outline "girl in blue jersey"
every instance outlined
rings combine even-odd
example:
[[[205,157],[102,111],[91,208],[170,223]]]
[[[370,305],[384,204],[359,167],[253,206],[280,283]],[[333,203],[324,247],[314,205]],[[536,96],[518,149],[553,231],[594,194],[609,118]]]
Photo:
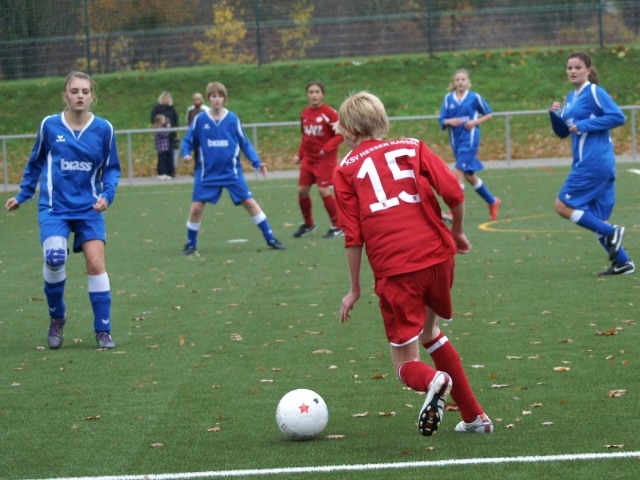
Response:
[[[465,178],[488,205],[491,220],[497,220],[501,200],[493,195],[475,172],[482,170],[484,166],[477,156],[480,142],[480,125],[490,119],[492,111],[487,102],[477,93],[470,90],[471,85],[468,72],[462,68],[456,72],[449,87],[449,92],[444,98],[440,112],[440,123],[442,130],[449,128],[449,140],[456,161],[454,171],[463,190]],[[449,221],[449,216],[442,217]]]
[[[40,184],[38,216],[44,261],[44,290],[49,308],[50,324],[48,334],[48,344],[51,349],[58,349],[63,343],[63,328],[67,320],[64,294],[66,279],[65,267],[68,255],[68,241],[70,234],[74,233],[72,252],[83,251],[88,275],[88,292],[94,315],[94,328],[98,348],[115,348],[112,338],[110,315],[111,305],[110,284],[105,265],[105,250],[106,234],[104,212],[113,202],[120,175],[120,168],[113,126],[89,111],[96,99],[95,92],[97,87],[89,75],[81,72],[72,72],[66,78],[63,96],[67,108],[60,114],[49,116],[42,121],[33,150],[26,166],[18,195],[6,201],[6,210],[14,210],[34,196],[39,180]]]
[[[201,113],[193,120],[182,142],[182,150],[183,160],[187,162],[192,160],[191,152],[198,152],[198,161],[195,167],[192,200],[187,226],[187,242],[181,253],[185,255],[197,254],[197,239],[201,224],[201,218],[206,202],[216,204],[220,199],[223,189],[227,189],[234,204],[243,206],[249,213],[253,221],[261,231],[269,247],[277,250],[286,249],[274,236],[266,216],[252,194],[245,180],[240,159],[241,150],[255,169],[260,171],[265,179],[267,175],[267,170],[246,135],[239,119],[235,114],[224,107],[227,101],[227,91],[224,85],[218,82],[212,82],[207,85],[206,96],[210,103],[210,108]]]
[[[584,52],[572,52],[567,61],[567,76],[576,89],[568,94],[563,105],[558,102],[553,103],[549,112],[553,131],[561,138],[571,136],[573,161],[571,170],[555,201],[555,209],[558,214],[574,223],[595,233],[600,243],[608,253],[612,265],[598,275],[631,274],[635,272],[635,266],[621,245],[625,227],[608,224],[608,221],[615,205],[615,158],[610,129],[624,124],[625,118],[620,109],[604,89],[597,85],[598,81],[590,56]]]

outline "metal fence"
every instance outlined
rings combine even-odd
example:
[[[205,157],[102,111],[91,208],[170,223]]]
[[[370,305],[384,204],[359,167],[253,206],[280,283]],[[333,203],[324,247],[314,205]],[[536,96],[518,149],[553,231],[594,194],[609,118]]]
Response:
[[[485,161],[493,162],[500,161],[506,167],[517,167],[519,161],[525,159],[520,154],[518,160],[514,159],[513,151],[514,149],[511,125],[520,118],[527,117],[535,117],[543,121],[547,137],[551,137],[547,110],[531,110],[527,111],[493,112],[492,116],[501,119],[503,127],[499,129],[504,135],[502,140],[504,156],[500,158],[489,158]],[[134,165],[136,161],[133,148],[134,138],[142,136],[150,138],[155,130],[151,129],[136,129],[134,130],[118,130],[116,134],[118,139],[120,159],[123,169],[123,181],[133,185],[136,179]],[[638,152],[638,118],[640,110],[640,106],[626,106],[621,107],[627,118],[626,129],[624,135],[628,137],[628,146],[623,154],[632,162],[636,162],[640,160]],[[244,124],[245,129],[251,137],[256,150],[260,151],[261,137],[269,130],[284,128],[299,129],[299,122],[277,122],[273,123],[264,123]],[[2,150],[3,179],[4,191],[15,190],[15,185],[11,185],[8,170],[8,146],[9,142],[29,141],[34,142],[35,134],[27,135],[12,135],[0,136],[0,143]],[[422,116],[390,117],[390,124],[401,122],[417,123],[426,121],[438,124],[439,117],[435,115]],[[541,164],[548,163],[549,157],[533,158],[527,157],[526,161],[539,160]],[[261,151],[261,157],[268,156],[268,152]],[[569,156],[558,155],[561,159],[566,160]],[[181,133],[186,128],[173,129]],[[15,178],[14,183],[20,180]],[[406,131],[405,125],[402,131]]]
[[[504,0],[413,0],[370,0],[366,2],[337,0],[154,0],[8,0],[1,2],[0,31],[0,79],[19,79],[63,75],[74,69],[97,73],[236,63],[259,64],[283,60],[347,57],[394,54],[436,53],[470,49],[521,48],[568,45],[611,45],[637,43],[640,30],[640,0],[546,0],[542,1]]]

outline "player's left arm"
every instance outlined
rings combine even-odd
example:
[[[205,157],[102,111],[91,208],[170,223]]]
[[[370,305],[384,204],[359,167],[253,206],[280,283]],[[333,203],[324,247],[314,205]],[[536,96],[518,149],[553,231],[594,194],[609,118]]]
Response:
[[[591,85],[591,92],[597,111],[597,115],[576,122],[577,133],[590,132],[604,130],[608,130],[625,124],[625,117],[618,105],[613,101],[607,92],[603,88],[596,85]]]
[[[101,169],[101,173],[99,178],[102,185],[102,191],[97,202],[93,205],[96,210],[103,211],[111,205],[115,198],[116,189],[120,179],[121,174],[121,170],[117,148],[116,136],[112,125],[107,122],[109,127],[105,135],[103,148],[104,162]]]

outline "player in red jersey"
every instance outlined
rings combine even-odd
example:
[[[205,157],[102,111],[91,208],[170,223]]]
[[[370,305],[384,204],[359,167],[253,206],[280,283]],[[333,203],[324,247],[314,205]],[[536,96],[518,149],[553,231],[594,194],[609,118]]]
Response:
[[[458,405],[462,418],[454,431],[476,433],[492,433],[493,424],[477,401],[469,384],[459,356],[452,344],[439,327],[439,318],[448,321],[452,318],[451,288],[454,276],[454,254],[470,252],[471,246],[463,230],[464,195],[455,176],[442,159],[433,153],[424,142],[409,138],[383,140],[388,131],[388,119],[383,105],[377,97],[367,92],[361,92],[348,97],[339,109],[339,122],[334,126],[352,149],[344,158],[334,172],[333,181],[339,214],[339,226],[344,231],[347,261],[351,286],[341,305],[340,320],[345,323],[361,294],[360,273],[362,250],[364,245],[375,279],[375,286],[394,365],[399,379],[413,390],[426,392],[426,398],[419,415],[418,426],[421,434],[429,436],[436,431],[442,419],[446,397],[450,393]],[[441,212],[436,194],[451,208],[453,218],[450,230],[441,220]],[[420,344],[424,347],[434,362],[435,368],[420,360]]]
[[[342,231],[335,225],[337,217],[335,202],[331,189],[332,174],[337,162],[337,149],[342,140],[342,136],[336,134],[332,126],[337,120],[337,112],[332,108],[324,103],[325,86],[316,80],[307,84],[306,91],[310,105],[303,110],[300,114],[302,138],[298,153],[294,160],[295,164],[300,164],[300,170],[298,186],[298,199],[303,221],[298,230],[294,233],[294,237],[300,237],[316,229],[312,212],[312,201],[310,197],[311,186],[315,183],[331,222],[331,227],[323,237],[330,238],[342,236]]]

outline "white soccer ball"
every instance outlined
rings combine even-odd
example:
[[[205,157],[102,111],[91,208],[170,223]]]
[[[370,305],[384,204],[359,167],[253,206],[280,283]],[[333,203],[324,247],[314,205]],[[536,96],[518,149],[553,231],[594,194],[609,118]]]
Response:
[[[308,440],[313,438],[320,434],[326,426],[329,416],[328,408],[322,397],[312,390],[306,389],[297,389],[291,391],[284,395],[278,404],[276,411],[276,422],[281,431],[289,438],[295,440]]]

